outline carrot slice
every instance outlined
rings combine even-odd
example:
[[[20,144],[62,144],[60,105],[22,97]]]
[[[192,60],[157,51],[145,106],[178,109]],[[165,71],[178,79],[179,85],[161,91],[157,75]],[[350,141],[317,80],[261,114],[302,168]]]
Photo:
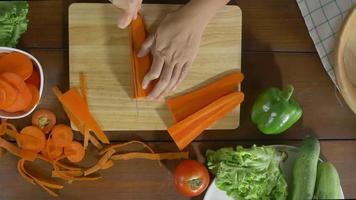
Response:
[[[27,78],[25,82],[28,84],[32,84],[33,85],[38,89],[40,88],[40,77],[39,73],[37,69],[34,69],[30,77],[28,79]]]
[[[87,105],[83,98],[80,95],[77,89],[73,88],[61,95],[59,95],[60,93],[59,89],[55,87],[53,89],[58,98],[64,107],[68,114],[72,116],[72,118],[76,118],[76,122],[80,125],[79,126],[78,128],[82,128],[83,124],[85,126],[95,133],[95,134],[101,142],[109,144],[109,141],[107,137],[91,114]]]
[[[23,150],[19,148],[11,143],[0,137],[0,147],[1,147],[5,149],[9,152],[14,155],[22,158],[26,160],[32,161],[36,159],[37,155],[37,154],[31,151],[25,150]]]
[[[45,135],[40,129],[34,126],[28,126],[24,128],[23,128],[20,133],[17,137],[16,140],[19,147],[23,149],[32,151],[36,153],[37,153],[43,150],[45,147],[46,142]]]
[[[32,116],[32,123],[35,127],[36,126],[41,129],[44,133],[48,134],[52,129],[56,123],[56,118],[55,114],[51,111],[47,109],[38,109]]]
[[[184,119],[190,115],[194,113],[203,108],[212,102],[220,98],[221,97],[231,93],[237,90],[239,85],[244,77],[242,73],[238,72],[234,72],[202,88],[186,94],[172,98],[168,99],[166,103],[175,121],[178,122]]]
[[[49,158],[49,159],[54,160],[58,159],[63,153],[63,147],[61,147],[55,144],[54,139],[53,141],[52,137],[49,137],[47,140],[45,149],[42,151],[42,155],[43,154]]]
[[[0,58],[0,73],[9,72],[15,73],[20,76],[23,80],[25,80],[31,76],[33,69],[33,64],[30,58],[29,58],[25,55],[21,53],[16,52],[12,52]]]
[[[111,159],[114,160],[122,160],[139,159],[158,160],[165,160],[184,159],[188,159],[189,157],[189,152],[184,152],[166,153],[150,153],[134,152],[130,152],[132,153],[121,154],[117,154],[112,156]]]
[[[151,55],[147,55],[141,58],[140,59],[137,55],[142,45],[146,38],[146,32],[143,19],[141,15],[138,15],[136,19],[131,22],[131,45],[130,45],[132,56],[131,54],[132,60],[132,74],[133,94],[133,98],[139,98],[146,97],[154,87],[155,82],[150,83],[150,85],[144,91],[142,84],[143,79],[146,74],[150,69],[152,61]]]
[[[4,80],[11,84],[14,88],[16,88],[19,93],[19,94],[15,102],[10,106],[3,109],[4,110],[8,112],[15,112],[24,110],[28,107],[31,102],[32,96],[31,92],[22,78],[18,75],[14,73],[10,73],[7,72],[3,73],[2,72],[1,76]]]
[[[0,110],[1,109],[7,108],[14,104],[16,100],[18,97],[19,93],[11,84],[4,80],[5,79],[0,78],[0,87],[5,93],[5,101],[2,102],[0,106]]]
[[[0,59],[4,56],[10,53],[5,52],[2,52],[1,54],[0,52]]]
[[[27,83],[27,87],[28,87],[32,95],[32,99],[31,99],[30,103],[27,108],[23,109],[26,111],[29,111],[30,110],[35,106],[36,106],[39,100],[39,92],[36,86]]]
[[[243,92],[234,92],[222,97],[181,121],[168,128],[169,133],[180,150],[182,150],[204,131],[205,129],[209,127],[217,121],[224,117],[226,114],[230,112],[243,101],[244,97]]]
[[[83,146],[78,142],[74,141],[72,141],[72,143],[68,146],[64,147],[64,153],[69,161],[76,163],[82,161],[85,155],[85,150]]]
[[[60,147],[64,147],[68,146],[72,144],[73,137],[73,133],[72,129],[68,126],[63,124],[59,124],[54,126],[51,132],[51,134],[54,144]]]

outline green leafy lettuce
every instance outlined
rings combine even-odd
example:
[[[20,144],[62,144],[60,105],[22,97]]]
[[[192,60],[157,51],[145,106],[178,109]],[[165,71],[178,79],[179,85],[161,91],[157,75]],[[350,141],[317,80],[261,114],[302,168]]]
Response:
[[[1,1],[0,4],[0,46],[15,47],[18,40],[21,36],[27,29],[27,24],[28,22],[27,17],[28,9],[28,5],[27,1]]]
[[[264,200],[271,199],[282,200],[286,199],[288,193],[287,190],[287,183],[282,173],[279,165],[283,158],[283,154],[272,147],[266,146],[257,147],[255,145],[250,148],[245,148],[238,146],[235,150],[232,148],[223,148],[216,151],[210,150],[206,152],[208,168],[216,175],[216,186],[227,193],[227,195],[236,200],[249,199]]]

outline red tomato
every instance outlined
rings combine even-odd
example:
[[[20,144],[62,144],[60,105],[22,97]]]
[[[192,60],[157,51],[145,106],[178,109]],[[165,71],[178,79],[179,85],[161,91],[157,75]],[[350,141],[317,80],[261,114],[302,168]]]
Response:
[[[48,134],[56,123],[56,117],[54,113],[52,111],[44,109],[38,109],[32,116],[32,124],[36,126],[41,129],[41,130],[47,134]]]
[[[197,196],[204,192],[208,186],[210,180],[208,171],[206,167],[202,164],[195,160],[183,160],[177,167],[175,173],[175,184],[178,190],[184,195],[190,197]]]

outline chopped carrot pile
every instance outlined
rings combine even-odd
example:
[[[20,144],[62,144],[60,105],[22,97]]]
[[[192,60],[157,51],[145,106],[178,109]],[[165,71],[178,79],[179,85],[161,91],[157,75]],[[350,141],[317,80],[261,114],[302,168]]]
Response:
[[[0,109],[7,112],[12,113],[31,110],[38,102],[40,97],[39,95],[40,77],[38,71],[33,69],[33,64],[30,58],[25,55],[21,53],[15,52],[8,53],[1,53],[0,58]]]
[[[176,122],[176,123],[167,129],[169,133],[180,150],[184,149],[188,145],[206,129],[211,126],[242,103],[245,95],[241,92],[236,92],[239,84],[243,79],[243,75],[239,72],[234,72],[213,83],[210,84],[198,90],[167,100],[166,103]]]
[[[136,19],[132,21],[131,26],[131,40],[132,74],[133,94],[133,98],[138,99],[136,98],[141,98],[146,97],[153,88],[155,83],[151,83],[146,89],[143,89],[142,84],[143,79],[146,74],[150,69],[152,61],[151,55],[147,55],[143,57],[139,58],[137,55],[142,45],[146,38],[146,32],[144,22],[142,16],[138,15]]]

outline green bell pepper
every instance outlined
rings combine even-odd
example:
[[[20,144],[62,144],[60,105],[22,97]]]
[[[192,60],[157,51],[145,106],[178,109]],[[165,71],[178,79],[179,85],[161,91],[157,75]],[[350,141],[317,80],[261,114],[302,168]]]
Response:
[[[282,91],[277,88],[270,88],[265,91],[258,96],[253,106],[252,110],[251,119],[257,126],[260,131],[266,134],[278,134],[283,132],[289,128],[295,123],[299,120],[303,112],[300,106],[297,102],[292,95],[294,90],[293,86],[289,85],[286,89]]]

